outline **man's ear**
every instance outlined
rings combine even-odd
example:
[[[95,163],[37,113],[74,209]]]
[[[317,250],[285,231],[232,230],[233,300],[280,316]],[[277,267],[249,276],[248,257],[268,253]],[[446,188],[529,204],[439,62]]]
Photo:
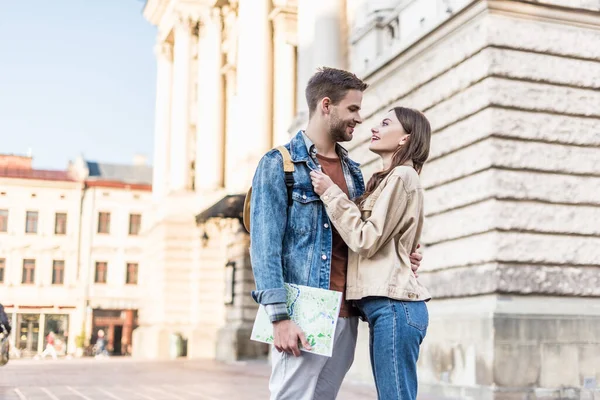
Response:
[[[321,110],[324,115],[328,115],[330,113],[331,107],[331,100],[329,97],[325,97],[321,100],[320,104]]]

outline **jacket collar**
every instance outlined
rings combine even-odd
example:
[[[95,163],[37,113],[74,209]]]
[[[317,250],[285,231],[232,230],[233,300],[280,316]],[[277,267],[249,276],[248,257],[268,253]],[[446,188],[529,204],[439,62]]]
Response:
[[[308,162],[312,161],[309,155],[314,148],[314,145],[308,136],[301,129],[290,142],[290,154],[293,162]],[[361,165],[360,164],[350,159],[347,150],[339,144],[336,144],[336,151],[341,160],[357,168]]]

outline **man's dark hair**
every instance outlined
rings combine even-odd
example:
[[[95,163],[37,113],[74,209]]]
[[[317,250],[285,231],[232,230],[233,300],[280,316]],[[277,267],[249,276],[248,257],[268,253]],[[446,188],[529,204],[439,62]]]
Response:
[[[312,116],[320,100],[326,97],[330,98],[333,105],[338,104],[345,96],[349,90],[355,90],[364,91],[369,86],[354,74],[350,72],[338,69],[326,67],[322,67],[311,77],[307,85],[305,93],[309,109],[309,116]]]

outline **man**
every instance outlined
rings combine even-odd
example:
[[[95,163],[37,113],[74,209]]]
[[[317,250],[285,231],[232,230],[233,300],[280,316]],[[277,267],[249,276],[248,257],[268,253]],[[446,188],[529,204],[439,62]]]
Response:
[[[48,355],[50,355],[53,359],[57,360],[57,353],[55,347],[55,335],[53,331],[50,331],[46,338],[46,342],[47,342],[45,350],[42,352],[41,357],[43,360]]]
[[[5,312],[2,304],[0,304],[0,366],[6,365],[9,360],[10,347],[9,340],[9,336],[11,328],[8,318]]]
[[[272,399],[313,400],[330,400],[336,397],[342,382],[353,361],[357,335],[358,318],[356,309],[343,298],[340,316],[336,328],[332,358],[304,352],[300,353],[298,342],[305,348],[310,348],[303,332],[290,320],[287,312],[284,282],[345,292],[348,248],[332,226],[318,195],[313,192],[310,176],[310,170],[321,169],[352,198],[360,196],[365,190],[363,178],[358,164],[348,158],[347,151],[337,143],[352,140],[355,126],[362,122],[359,112],[366,84],[350,72],[331,68],[323,68],[310,78],[306,90],[306,97],[309,109],[309,121],[306,131],[300,132],[285,146],[289,151],[295,167],[292,194],[292,205],[288,208],[288,196],[284,178],[283,159],[278,150],[272,150],[261,159],[253,180],[251,204],[251,259],[257,288],[252,293],[254,300],[264,305],[274,327],[274,346],[277,351],[272,355],[272,373],[269,385]],[[421,255],[413,254],[411,258],[418,268]]]
[[[7,336],[9,335],[11,331],[11,327],[9,322],[8,317],[5,312],[2,304],[0,304],[0,331],[5,330]]]
[[[101,356],[108,356],[108,352],[106,348],[107,342],[105,337],[105,333],[101,328],[98,332],[97,336],[96,347],[96,355],[95,355],[97,358]]]

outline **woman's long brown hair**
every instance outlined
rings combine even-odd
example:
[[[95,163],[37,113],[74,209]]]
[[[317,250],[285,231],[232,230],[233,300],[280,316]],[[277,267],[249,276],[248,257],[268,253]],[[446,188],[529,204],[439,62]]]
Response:
[[[421,112],[409,108],[401,107],[395,107],[393,110],[395,114],[406,133],[410,135],[406,144],[398,147],[392,158],[391,165],[385,170],[375,173],[367,183],[365,193],[356,199],[356,203],[360,206],[388,175],[398,166],[403,165],[409,161],[413,162],[414,169],[420,174],[425,163],[429,155],[431,135],[431,128],[428,120]]]

